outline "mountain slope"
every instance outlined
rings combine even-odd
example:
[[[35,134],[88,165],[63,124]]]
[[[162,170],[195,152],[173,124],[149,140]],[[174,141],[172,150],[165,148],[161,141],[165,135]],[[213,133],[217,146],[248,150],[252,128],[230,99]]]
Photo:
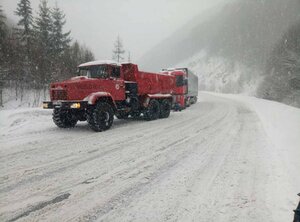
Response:
[[[257,86],[260,84],[267,62],[273,49],[284,34],[299,18],[300,2],[296,0],[239,0],[227,4],[210,13],[210,16],[200,15],[191,21],[168,39],[162,42],[143,57],[140,61],[141,66],[150,70],[158,70],[165,67],[180,65],[187,65],[202,77],[201,89],[210,90],[216,90],[224,92],[238,92],[245,92],[249,91],[256,93]],[[214,74],[213,70],[221,70],[220,72]],[[210,84],[205,83],[207,79],[211,79]],[[224,82],[223,86],[217,83],[215,82]]]

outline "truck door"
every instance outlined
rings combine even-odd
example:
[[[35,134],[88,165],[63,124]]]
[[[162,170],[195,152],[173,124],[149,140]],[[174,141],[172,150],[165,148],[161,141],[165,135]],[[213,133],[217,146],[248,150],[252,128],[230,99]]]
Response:
[[[123,79],[121,79],[120,71],[120,67],[118,66],[111,66],[109,67],[110,79],[112,84],[112,88],[110,89],[114,92],[112,93],[111,93],[114,99],[118,101],[125,100],[125,83]]]

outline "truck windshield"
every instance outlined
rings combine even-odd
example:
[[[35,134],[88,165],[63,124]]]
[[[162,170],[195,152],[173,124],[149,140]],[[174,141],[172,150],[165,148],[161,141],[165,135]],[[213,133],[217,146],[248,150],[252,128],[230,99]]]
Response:
[[[103,65],[99,65],[97,66],[92,66],[80,67],[79,70],[79,74],[82,76],[87,76],[89,78],[98,78],[105,79],[109,77],[109,75],[108,71],[107,66]]]
[[[184,86],[184,77],[182,76],[176,76],[176,86],[179,87]]]

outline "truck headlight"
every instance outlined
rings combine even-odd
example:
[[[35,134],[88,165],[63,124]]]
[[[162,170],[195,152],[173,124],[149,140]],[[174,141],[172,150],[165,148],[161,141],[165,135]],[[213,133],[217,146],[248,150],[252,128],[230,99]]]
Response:
[[[72,104],[71,104],[70,108],[77,109],[79,109],[81,107],[80,103],[74,103]]]
[[[43,108],[46,109],[48,108],[48,103],[43,103]]]

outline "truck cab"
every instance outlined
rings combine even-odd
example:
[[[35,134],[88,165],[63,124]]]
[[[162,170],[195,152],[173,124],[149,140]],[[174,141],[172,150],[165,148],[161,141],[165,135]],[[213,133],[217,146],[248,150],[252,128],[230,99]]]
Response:
[[[198,90],[198,77],[194,74],[187,68],[167,68],[169,69],[164,69],[163,68],[162,73],[168,74],[176,77],[176,85],[174,89],[173,95],[174,101],[173,109],[176,111],[180,111],[193,104],[197,102]]]
[[[65,100],[72,101],[78,101],[87,100],[89,95],[96,91],[101,92],[105,92],[111,95],[116,100],[124,100],[125,96],[124,79],[121,78],[120,65],[116,63],[109,62],[103,61],[105,62],[92,63],[92,62],[79,65],[78,68],[78,76],[62,82],[56,83],[52,83],[50,86],[50,96],[52,101],[61,101]]]

